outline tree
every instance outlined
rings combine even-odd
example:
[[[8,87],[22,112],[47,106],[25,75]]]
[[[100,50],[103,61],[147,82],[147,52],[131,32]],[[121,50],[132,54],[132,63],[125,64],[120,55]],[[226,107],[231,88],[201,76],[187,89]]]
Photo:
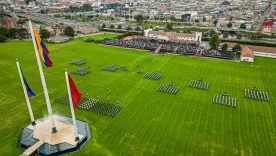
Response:
[[[64,30],[64,35],[68,36],[69,37],[74,37],[74,34],[75,32],[73,28],[69,26],[67,26]]]
[[[134,17],[134,18],[140,25],[142,23],[144,19],[143,20],[143,15],[140,14]]]
[[[89,4],[83,4],[82,9],[84,11],[92,11],[93,9],[91,5]]]
[[[206,19],[207,18],[203,17],[203,22],[206,22]]]
[[[214,34],[210,39],[209,42],[210,48],[213,49],[217,50],[218,48],[218,46],[220,42],[218,34]]]
[[[71,17],[72,18],[70,14],[69,15],[65,15],[65,19],[70,19],[71,21]]]
[[[199,23],[199,20],[197,19],[196,18],[195,23]]]
[[[228,47],[228,44],[223,44],[222,49],[223,51],[227,51]]]
[[[56,14],[53,16],[58,18],[62,16],[59,14]]]
[[[175,16],[170,16],[170,20],[172,21],[176,21],[176,20]]]
[[[28,30],[25,28],[21,28],[17,29],[17,35],[22,38],[23,38],[28,34]]]
[[[256,37],[253,33],[250,37],[250,38],[253,42],[256,38]]]
[[[40,29],[40,32],[39,33],[41,38],[44,40],[48,39],[50,36],[50,32],[46,29]]]
[[[256,39],[259,41],[262,35],[259,31],[256,33]]]
[[[17,22],[17,24],[21,26],[25,24],[26,24],[27,20],[25,19],[19,19]]]
[[[117,28],[118,29],[122,29],[122,25],[120,23]]]
[[[102,24],[101,28],[104,28],[102,29],[106,28],[106,24]]]
[[[114,17],[109,18],[113,21],[114,19],[115,21]]]
[[[5,36],[0,34],[0,42],[5,42],[7,39]]]
[[[168,23],[166,27],[168,30],[172,30],[173,28],[173,24],[172,23]]]
[[[143,16],[143,20],[148,20],[149,18],[149,16]]]
[[[237,38],[238,40],[242,39],[242,34],[240,33],[237,34]]]
[[[8,29],[4,28],[5,27],[0,27],[0,35],[6,36],[7,38]]]
[[[245,23],[243,23],[240,25],[240,29],[246,29],[246,27]]]
[[[136,27],[135,31],[136,30],[137,31],[141,31],[141,28],[140,27]]]
[[[114,29],[115,27],[112,23],[110,26],[111,29]]]
[[[215,30],[211,29],[209,35],[211,37],[215,34],[216,34]]]
[[[212,23],[216,26],[218,22],[217,20],[216,20]]]
[[[228,23],[227,26],[228,28],[232,28],[232,23]]]
[[[24,2],[28,5],[32,0],[27,0]]]
[[[228,38],[229,37],[229,33],[228,32],[224,32],[223,34],[223,38]]]
[[[237,44],[232,47],[232,51],[241,51],[241,47],[240,44]]]
[[[7,36],[10,38],[15,38],[17,33],[17,29],[15,28],[10,28],[9,30],[8,28]]]
[[[129,26],[125,29],[129,31],[130,30],[131,30],[133,29]]]

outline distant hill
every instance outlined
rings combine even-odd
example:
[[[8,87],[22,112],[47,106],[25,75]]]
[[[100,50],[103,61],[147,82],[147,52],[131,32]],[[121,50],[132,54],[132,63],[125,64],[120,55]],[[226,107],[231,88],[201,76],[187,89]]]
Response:
[[[0,27],[10,28],[14,28],[18,26],[17,23],[17,19],[16,19],[13,17],[6,14],[0,14]]]

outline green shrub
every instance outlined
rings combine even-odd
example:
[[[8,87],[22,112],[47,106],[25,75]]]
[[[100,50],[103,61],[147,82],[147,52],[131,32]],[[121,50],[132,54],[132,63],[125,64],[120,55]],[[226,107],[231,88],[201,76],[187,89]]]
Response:
[[[7,39],[4,35],[0,35],[0,42],[5,42]]]

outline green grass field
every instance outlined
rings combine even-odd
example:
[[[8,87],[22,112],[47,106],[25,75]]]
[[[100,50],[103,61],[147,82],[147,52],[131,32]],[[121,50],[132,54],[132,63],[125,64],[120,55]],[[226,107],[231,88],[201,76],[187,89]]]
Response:
[[[124,107],[118,115],[114,118],[107,117],[90,112],[76,109],[76,118],[88,121],[93,138],[77,153],[70,155],[110,155],[127,156],[138,155],[149,156],[153,155],[164,156],[214,155],[218,156],[247,155],[259,155],[263,156],[276,155],[276,117],[275,113],[276,73],[276,60],[267,58],[255,57],[255,63],[243,63],[225,60],[171,55],[152,55],[145,51],[126,49],[83,42],[82,38],[62,44],[47,44],[50,51],[50,57],[54,64],[52,68],[47,68],[43,66],[54,113],[58,114],[71,115],[69,106],[54,103],[54,100],[67,93],[64,72],[65,67],[70,71],[79,67],[68,63],[76,59],[86,59],[87,63],[81,67],[90,67],[92,72],[85,76],[71,75],[82,94],[93,98],[99,95],[101,100],[107,100],[108,94],[105,88],[109,87],[111,91],[111,102],[116,103],[117,99]],[[30,99],[36,119],[48,116],[40,78],[33,48],[32,42],[28,41],[23,42],[12,41],[0,44],[0,95],[1,99],[0,108],[0,155],[18,155],[23,152],[16,148],[17,138],[21,129],[30,123],[29,116],[15,62],[16,57],[20,60],[21,67],[30,86],[37,96]],[[244,89],[255,87],[270,93],[270,103],[244,99]],[[212,94],[226,92],[231,96],[237,97],[237,108],[227,107],[220,105],[212,104]],[[186,87],[190,79],[198,79],[202,78],[211,83],[209,90],[205,91]],[[172,82],[180,88],[178,95],[156,92],[158,85]],[[144,79],[142,74],[136,74],[137,69],[141,69],[145,72],[159,71],[163,76],[159,81]],[[130,71],[126,72],[120,69],[114,73],[101,70],[101,67],[109,64],[126,65]],[[136,64],[141,64],[141,68],[136,68]],[[98,89],[102,89],[101,94]]]

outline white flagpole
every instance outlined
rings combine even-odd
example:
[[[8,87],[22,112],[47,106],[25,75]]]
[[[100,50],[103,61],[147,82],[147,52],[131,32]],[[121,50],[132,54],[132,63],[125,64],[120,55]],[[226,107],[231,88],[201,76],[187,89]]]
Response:
[[[19,62],[16,58],[16,63],[18,70],[20,78],[22,85],[23,90],[25,97],[29,112],[31,120],[33,126],[36,125],[34,118],[33,112],[32,109],[28,95],[25,84],[24,83],[22,72],[20,66]]]
[[[39,54],[37,47],[37,45],[34,35],[34,33],[32,25],[31,20],[29,20],[29,25],[31,33],[33,44],[36,56],[37,61],[40,74],[41,79],[44,92],[45,97],[48,110],[49,116],[51,121],[52,129],[52,133],[58,132],[57,131],[55,124],[54,119],[52,112],[52,110],[49,97],[48,92],[48,91],[44,75]]]
[[[70,105],[70,106],[72,117],[74,129],[75,139],[75,141],[78,141],[79,140],[77,127],[76,122],[75,114],[74,111],[72,98],[71,93],[69,81],[68,76],[67,70],[65,68],[66,85],[67,83],[68,94]]]

